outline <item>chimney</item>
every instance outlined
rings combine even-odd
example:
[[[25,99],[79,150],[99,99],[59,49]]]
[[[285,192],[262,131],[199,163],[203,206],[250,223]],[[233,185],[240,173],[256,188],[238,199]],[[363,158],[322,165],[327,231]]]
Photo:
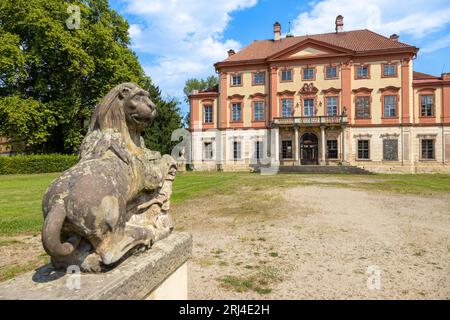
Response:
[[[228,50],[228,57],[230,57],[234,55],[235,53],[236,52],[232,49]]]
[[[338,15],[336,18],[335,25],[336,23],[336,33],[343,32],[344,22],[344,17],[342,15]]]
[[[442,79],[446,81],[450,81],[450,73],[442,73],[441,78],[442,76]]]
[[[393,34],[388,38],[391,40],[398,42],[399,38],[399,35],[395,34]]]
[[[276,41],[281,40],[281,24],[279,22],[275,22],[273,26],[274,32],[274,40]]]

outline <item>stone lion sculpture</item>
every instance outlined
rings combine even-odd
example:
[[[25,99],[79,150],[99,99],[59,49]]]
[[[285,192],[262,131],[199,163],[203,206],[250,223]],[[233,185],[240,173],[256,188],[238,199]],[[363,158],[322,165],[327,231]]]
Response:
[[[155,242],[169,235],[173,227],[168,212],[173,181],[175,177],[177,164],[173,158],[145,148],[141,133],[152,121],[156,114],[156,107],[149,97],[149,93],[133,83],[124,83],[117,86],[108,93],[97,107],[93,115],[88,132],[81,146],[79,162],[52,182],[44,196],[42,206],[45,220],[42,231],[42,240],[45,250],[51,257],[51,261],[56,268],[66,268],[71,265],[78,265],[84,272],[99,272],[112,266],[139,248],[148,248]]]

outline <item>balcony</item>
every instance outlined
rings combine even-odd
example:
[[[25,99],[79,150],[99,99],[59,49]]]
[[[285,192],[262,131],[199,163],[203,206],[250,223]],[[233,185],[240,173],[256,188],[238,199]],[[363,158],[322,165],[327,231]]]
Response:
[[[340,115],[338,116],[322,116],[300,117],[279,117],[273,119],[273,125],[278,126],[308,126],[329,125],[327,126],[333,125],[335,126],[340,125],[347,124],[347,115]]]

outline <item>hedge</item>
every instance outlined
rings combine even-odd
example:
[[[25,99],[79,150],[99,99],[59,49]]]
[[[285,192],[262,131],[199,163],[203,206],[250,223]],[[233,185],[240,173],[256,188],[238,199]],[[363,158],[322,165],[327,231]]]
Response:
[[[28,155],[6,156],[0,156],[0,175],[13,174],[27,174],[42,173],[61,172],[66,170],[77,163],[78,157],[75,155],[47,154],[49,155]]]

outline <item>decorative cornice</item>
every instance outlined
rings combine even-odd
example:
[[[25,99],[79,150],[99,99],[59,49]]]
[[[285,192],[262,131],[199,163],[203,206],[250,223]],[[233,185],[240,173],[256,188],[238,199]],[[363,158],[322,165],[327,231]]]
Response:
[[[392,86],[388,86],[384,88],[380,88],[379,91],[382,93],[388,91],[398,92],[401,88],[399,87]]]
[[[381,134],[380,137],[381,138],[389,139],[394,138],[398,138],[400,135],[401,134],[393,133],[390,134],[388,133],[384,134]]]
[[[365,138],[369,139],[373,136],[370,134],[356,134],[355,133],[354,138],[358,138],[360,139]]]
[[[255,93],[249,96],[250,99],[259,98],[266,98],[267,96],[267,94],[259,93]]]
[[[361,93],[368,93],[368,94],[372,93],[373,89],[372,89],[365,87],[361,87],[357,89],[353,89],[352,91],[354,94]]]
[[[436,91],[436,88],[432,88],[427,87],[423,88],[417,89],[417,92],[420,92],[433,91],[433,92]]]
[[[322,93],[325,94],[332,93],[337,94],[341,92],[341,89],[333,88],[335,87],[330,87],[330,88],[322,90]]]
[[[295,95],[295,91],[285,90],[281,92],[278,92],[277,95],[279,96],[288,95],[292,96]]]
[[[233,100],[243,100],[245,97],[245,95],[233,94],[234,95],[228,96],[228,99]]]

